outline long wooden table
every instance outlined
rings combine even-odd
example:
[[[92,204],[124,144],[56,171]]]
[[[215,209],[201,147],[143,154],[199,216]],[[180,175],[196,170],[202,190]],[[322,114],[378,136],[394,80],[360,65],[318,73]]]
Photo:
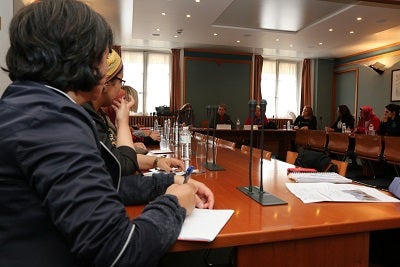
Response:
[[[282,160],[285,160],[286,156],[286,151],[291,150],[295,140],[296,134],[296,130],[273,129],[265,129],[264,132],[263,146],[265,150],[273,152],[272,154]],[[231,141],[236,143],[236,147],[239,148],[243,145],[250,145],[250,130],[215,130],[215,137]],[[253,133],[253,147],[260,148],[261,142],[261,130],[254,130]],[[207,128],[193,128],[193,132],[198,132],[203,134],[207,134]],[[212,136],[213,134],[213,129],[209,129],[209,135]]]
[[[237,266],[341,266],[368,266],[370,231],[394,228],[400,227],[400,203],[318,203],[306,204],[289,192],[285,185],[288,181],[286,171],[291,165],[278,160],[264,161],[263,167],[264,177],[264,190],[286,201],[288,205],[262,206],[238,190],[237,186],[248,186],[248,155],[226,149],[219,148],[217,163],[226,169],[225,171],[208,171],[204,174],[193,175],[192,177],[207,184],[215,193],[215,209],[235,209],[234,214],[213,242],[209,243],[177,241],[170,252],[184,251],[211,248],[236,247],[236,260]],[[252,177],[253,185],[259,185],[259,161],[253,156],[253,166]],[[125,207],[131,219],[140,214],[142,206]]]

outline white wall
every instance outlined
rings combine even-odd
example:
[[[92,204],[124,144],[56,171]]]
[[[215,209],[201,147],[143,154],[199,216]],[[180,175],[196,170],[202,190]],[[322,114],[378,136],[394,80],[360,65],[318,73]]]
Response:
[[[1,28],[0,33],[0,67],[6,67],[5,58],[7,51],[9,47],[9,37],[8,30],[9,26],[13,13],[13,0],[2,0],[0,3]],[[6,88],[11,82],[8,77],[8,73],[5,72],[0,69],[0,97]]]

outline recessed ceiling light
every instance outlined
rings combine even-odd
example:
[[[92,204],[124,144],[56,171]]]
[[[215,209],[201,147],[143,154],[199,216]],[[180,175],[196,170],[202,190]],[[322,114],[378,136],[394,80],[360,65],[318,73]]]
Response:
[[[161,15],[165,16],[167,14],[164,12],[162,12]]]
[[[351,31],[348,33],[353,34],[354,34],[354,31]]]
[[[196,3],[199,3],[201,1],[199,0],[195,0]]]
[[[159,27],[158,29],[157,27],[156,31],[160,31]]]
[[[280,41],[279,38],[276,38],[275,41],[278,42]]]
[[[323,43],[321,42],[319,42],[319,45],[323,45]]]
[[[178,38],[178,35],[174,35],[174,38]]]
[[[292,44],[289,45],[292,49],[293,45]]]
[[[240,40],[237,40],[236,43],[240,43]]]
[[[217,36],[219,34],[217,33],[213,33],[214,36]]]
[[[329,31],[332,32],[333,30],[334,29],[330,28]]]
[[[357,21],[361,21],[362,19],[362,17],[357,17]]]
[[[192,16],[189,14],[187,14],[186,17],[189,18]]]

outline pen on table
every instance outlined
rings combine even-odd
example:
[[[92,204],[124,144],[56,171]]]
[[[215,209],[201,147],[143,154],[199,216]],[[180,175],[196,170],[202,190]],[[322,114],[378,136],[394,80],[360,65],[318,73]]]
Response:
[[[194,168],[193,166],[189,166],[186,171],[184,175],[184,180],[183,182],[184,184],[188,182],[186,181],[188,181],[191,174],[194,169]]]

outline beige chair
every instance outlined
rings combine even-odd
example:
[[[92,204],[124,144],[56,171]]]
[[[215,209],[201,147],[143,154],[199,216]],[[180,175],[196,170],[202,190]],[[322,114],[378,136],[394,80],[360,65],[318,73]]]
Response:
[[[348,134],[344,133],[334,132],[329,132],[328,135],[328,143],[327,148],[329,152],[330,155],[336,155],[338,156],[340,160],[345,160],[349,152],[349,138]]]
[[[296,132],[295,142],[298,153],[299,152],[309,147],[309,131],[311,130],[307,130],[298,129]]]
[[[235,150],[236,144],[237,143],[226,140],[218,138],[217,137],[216,142],[217,147],[221,147],[226,148],[233,150]]]
[[[374,169],[372,165],[371,161],[382,161],[382,137],[377,135],[355,134],[355,147],[354,152],[356,157],[366,163],[365,167],[369,167],[369,169],[372,173],[374,178],[376,177]],[[367,169],[363,170],[368,174]]]
[[[400,145],[400,137],[398,136],[385,136],[384,139],[385,146],[384,147],[383,157],[385,161],[393,165],[395,169],[397,176],[400,176],[399,172],[398,165],[400,165],[400,151],[399,153]]]
[[[263,159],[270,160],[271,160],[272,154],[272,152],[264,150],[263,151]],[[242,145],[241,148],[241,152],[245,154],[248,154],[250,151],[250,147],[245,145]],[[258,157],[260,156],[261,150],[257,148],[253,148],[253,156]]]
[[[288,151],[287,152],[286,157],[286,161],[287,163],[292,164],[294,165],[296,160],[298,156],[298,152]]]
[[[332,159],[331,162],[332,163],[336,165],[337,167],[337,168],[336,172],[340,175],[345,177],[347,172],[348,163],[344,161],[341,161]]]

